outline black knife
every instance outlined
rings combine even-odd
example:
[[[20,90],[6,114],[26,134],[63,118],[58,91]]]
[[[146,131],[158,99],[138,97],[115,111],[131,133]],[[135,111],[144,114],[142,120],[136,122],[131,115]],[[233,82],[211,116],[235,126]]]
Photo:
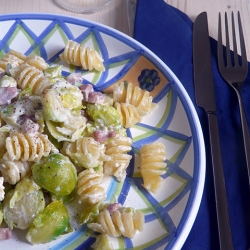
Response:
[[[216,107],[214,89],[214,85],[212,68],[211,53],[207,17],[207,12],[203,12],[196,17],[193,28],[193,55],[195,96],[197,105],[203,107],[207,114],[209,126],[210,141],[211,149],[212,163],[214,182],[215,195],[218,229],[221,250],[229,250],[234,249],[232,239],[228,209],[227,197],[226,192],[224,175],[219,137],[219,133],[216,112]]]

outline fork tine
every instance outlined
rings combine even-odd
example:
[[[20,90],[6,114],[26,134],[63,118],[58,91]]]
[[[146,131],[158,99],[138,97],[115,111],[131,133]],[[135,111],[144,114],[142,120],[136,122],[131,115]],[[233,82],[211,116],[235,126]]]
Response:
[[[219,69],[222,69],[224,66],[223,52],[222,39],[222,34],[221,19],[221,13],[219,13],[218,28],[218,41],[217,45],[218,57],[218,63]]]
[[[247,60],[246,51],[244,39],[243,32],[243,30],[241,20],[240,13],[238,10],[238,17],[239,31],[240,43],[241,49],[242,65],[242,66],[247,67]]]
[[[234,60],[235,67],[236,66],[240,65],[239,64],[238,56],[237,45],[236,40],[235,25],[234,18],[234,14],[232,11],[232,28],[233,44]]]
[[[230,49],[229,35],[228,28],[228,21],[227,14],[225,11],[225,27],[226,43],[226,54],[227,66],[230,67],[232,66],[231,60]]]

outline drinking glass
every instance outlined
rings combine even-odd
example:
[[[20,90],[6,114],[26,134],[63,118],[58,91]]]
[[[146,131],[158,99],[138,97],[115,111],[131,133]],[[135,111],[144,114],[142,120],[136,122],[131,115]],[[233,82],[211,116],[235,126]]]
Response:
[[[114,0],[54,0],[55,3],[59,6],[67,10],[77,13],[86,13],[90,14],[100,10],[102,9],[112,2]]]

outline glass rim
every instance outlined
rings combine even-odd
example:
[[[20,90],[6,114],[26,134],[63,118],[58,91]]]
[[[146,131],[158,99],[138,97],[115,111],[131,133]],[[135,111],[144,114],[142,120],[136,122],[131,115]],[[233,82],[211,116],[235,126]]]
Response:
[[[61,0],[53,0],[57,5],[65,9],[66,10],[71,11],[76,13],[80,13],[83,14],[83,13],[87,14],[91,14],[95,12],[99,11],[105,7],[113,1],[115,0],[107,0],[102,4],[98,6],[94,7],[86,8],[81,8],[71,5],[73,4],[68,4]]]

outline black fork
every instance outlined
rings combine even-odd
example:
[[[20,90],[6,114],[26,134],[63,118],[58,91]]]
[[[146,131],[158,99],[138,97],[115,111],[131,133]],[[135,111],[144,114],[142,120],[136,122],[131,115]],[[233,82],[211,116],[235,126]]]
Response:
[[[227,13],[225,13],[225,23],[226,45],[226,62],[224,61],[223,52],[222,38],[221,17],[220,12],[219,14],[218,37],[218,43],[217,47],[218,53],[218,61],[219,69],[220,73],[225,80],[235,91],[237,95],[239,103],[240,113],[243,135],[246,160],[248,173],[249,183],[250,185],[250,142],[248,126],[246,118],[245,111],[242,99],[241,91],[244,80],[245,81],[248,71],[248,66],[245,45],[242,26],[240,15],[239,11],[238,14],[239,37],[241,52],[241,61],[238,55],[236,37],[235,28],[234,15],[232,11],[232,32],[233,50],[233,54],[231,59],[231,54],[229,40],[228,21],[227,17]]]

